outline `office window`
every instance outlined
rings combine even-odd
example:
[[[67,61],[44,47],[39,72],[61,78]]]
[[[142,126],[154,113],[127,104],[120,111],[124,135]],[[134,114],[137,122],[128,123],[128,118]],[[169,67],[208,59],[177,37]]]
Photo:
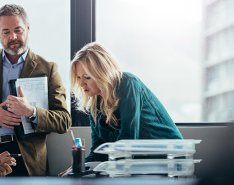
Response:
[[[177,0],[173,1],[169,0],[104,0],[100,1],[96,1],[96,40],[108,48],[115,56],[119,60],[123,70],[131,72],[140,77],[150,88],[162,102],[175,122],[228,122],[233,120],[234,110],[234,106],[229,101],[233,97],[234,87],[233,80],[232,67],[234,45],[232,41],[234,33],[234,21],[233,16],[234,8],[234,4],[232,0]]]
[[[231,77],[233,83],[234,77],[234,59],[227,61],[225,67],[225,69],[226,75]]]
[[[207,1],[205,4],[205,10],[207,13],[207,21],[206,28],[209,29],[213,29],[214,27],[218,28],[219,27],[223,27],[223,25],[225,25],[232,24],[234,20],[234,11],[233,13],[234,5],[234,1],[232,0],[213,0],[209,2]]]
[[[96,1],[96,40],[106,46],[119,61],[124,71],[128,71],[133,73],[140,77],[150,88],[162,102],[175,122],[197,122],[202,121],[201,110],[202,112],[202,47],[202,10],[203,6],[201,0],[194,0],[190,1],[186,0],[126,0],[104,0],[100,1]]]
[[[209,68],[208,68],[206,73],[207,75],[207,80],[209,85],[207,87],[208,92],[211,88],[211,91],[213,87],[214,88],[216,89],[217,85],[217,83],[219,83],[220,76],[219,73],[220,75],[220,70],[219,66],[213,66]]]
[[[5,4],[17,4],[23,6],[28,14],[30,24],[29,43],[29,47],[36,53],[40,55],[46,59],[57,63],[60,74],[67,91],[67,103],[70,107],[70,82],[69,75],[70,53],[70,1],[64,0],[39,0],[35,1],[27,0],[1,0],[0,6],[3,6]]]
[[[204,75],[207,75],[206,72],[211,73],[213,68],[213,80],[204,80],[203,83],[204,87],[202,99],[203,105],[202,109],[203,119],[207,121],[213,121],[211,122],[222,121],[234,121],[234,109],[233,105],[229,103],[230,100],[234,91],[233,76],[230,71],[233,70],[232,62],[234,58],[234,54],[233,52],[234,46],[233,42],[234,34],[234,20],[233,16],[234,8],[234,0],[214,0],[212,1],[207,1],[204,4],[204,25],[205,25],[203,37],[204,44],[204,48],[203,52],[206,57],[204,59],[204,63],[203,67]],[[214,103],[210,102],[213,101]]]

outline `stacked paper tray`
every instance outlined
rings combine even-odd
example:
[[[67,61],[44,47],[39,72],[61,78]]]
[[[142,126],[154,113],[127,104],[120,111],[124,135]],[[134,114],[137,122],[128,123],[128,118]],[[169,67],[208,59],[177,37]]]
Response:
[[[164,140],[158,139],[152,140],[120,140],[116,142],[112,143],[105,143],[96,148],[94,152],[102,154],[107,154],[109,155],[109,159],[114,160],[118,158],[130,158],[133,156],[138,155],[136,156],[142,155],[146,156],[155,155],[166,155],[168,159],[169,158],[174,158],[183,156],[186,158],[192,158],[194,153],[196,152],[195,148],[195,144],[197,144],[201,142],[201,140],[183,139],[185,140],[165,139]]]
[[[194,163],[200,162],[200,160],[186,159],[155,159],[151,160],[133,159],[124,159],[126,160],[110,161],[103,162],[96,166],[93,170],[97,172],[103,172],[107,173],[110,177],[122,176],[131,175],[152,174],[163,175],[165,174],[172,177],[175,176],[188,176],[193,175],[194,171]]]

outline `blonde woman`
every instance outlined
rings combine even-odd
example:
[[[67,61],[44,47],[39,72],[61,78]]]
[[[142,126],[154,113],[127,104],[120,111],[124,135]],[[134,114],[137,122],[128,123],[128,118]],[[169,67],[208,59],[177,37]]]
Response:
[[[146,86],[140,79],[133,74],[121,71],[116,60],[111,55],[103,46],[97,43],[90,43],[77,52],[71,64],[71,79],[72,89],[75,94],[80,100],[79,108],[89,114],[91,128],[92,130],[92,145],[90,154],[86,159],[87,162],[92,161],[103,161],[107,160],[106,156],[100,155],[93,153],[94,149],[101,144],[107,142],[113,142],[122,139],[183,139],[181,134],[172,120],[166,110],[154,94]]]

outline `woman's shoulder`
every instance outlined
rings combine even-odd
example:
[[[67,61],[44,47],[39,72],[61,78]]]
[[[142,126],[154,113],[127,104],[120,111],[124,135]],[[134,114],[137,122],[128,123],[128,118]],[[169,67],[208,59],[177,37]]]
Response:
[[[122,76],[122,80],[126,80],[126,79],[130,81],[140,81],[140,79],[135,75],[129,72],[123,72]]]
[[[125,88],[129,89],[129,88],[134,86],[135,87],[140,87],[142,84],[141,80],[135,75],[131,73],[127,72],[123,72],[120,84],[120,89],[127,89]]]

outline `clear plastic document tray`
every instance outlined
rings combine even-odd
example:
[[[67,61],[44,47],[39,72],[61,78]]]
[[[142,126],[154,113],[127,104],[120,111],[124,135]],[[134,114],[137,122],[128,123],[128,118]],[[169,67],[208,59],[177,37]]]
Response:
[[[183,139],[184,140],[174,139],[152,139],[150,140],[121,140],[111,143],[105,143],[101,145],[94,150],[94,152],[102,154],[107,154],[109,155],[109,159],[114,159],[123,157],[126,158],[131,157],[134,155],[167,155],[167,158],[173,158],[177,157],[184,156],[187,158],[191,158],[196,151],[195,148],[195,144],[197,144],[201,142],[201,140]]]
[[[129,175],[139,175],[148,174],[167,175],[172,177],[175,176],[190,176],[194,174],[194,163],[198,163],[202,160],[184,159],[159,159],[149,160],[125,159],[126,160],[110,161],[103,162],[96,166],[93,170],[97,172],[103,172],[107,173],[110,177],[124,176]]]

